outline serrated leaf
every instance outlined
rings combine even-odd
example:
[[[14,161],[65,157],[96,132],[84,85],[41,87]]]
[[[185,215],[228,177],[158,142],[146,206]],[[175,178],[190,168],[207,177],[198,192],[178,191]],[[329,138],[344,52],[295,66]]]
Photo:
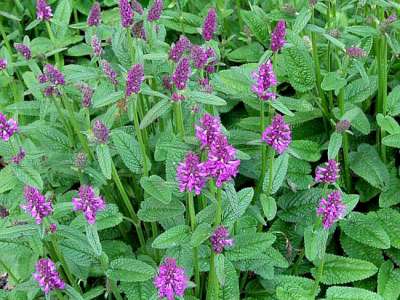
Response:
[[[373,95],[377,90],[377,76],[372,76],[368,78],[370,79],[369,80],[365,80],[362,78],[357,79],[348,84],[345,88],[345,101],[351,103],[359,103],[364,101]]]
[[[323,80],[321,84],[321,88],[326,91],[330,91],[339,90],[345,86],[347,82],[346,81],[343,77],[342,79],[337,72],[330,72],[325,75]]]
[[[230,261],[225,258],[224,262],[225,282],[224,286],[221,287],[218,300],[239,300],[240,298],[239,285],[239,279],[236,271],[234,267]]]
[[[241,234],[234,237],[234,244],[232,248],[225,252],[227,258],[231,261],[243,260],[243,259],[255,257],[267,247],[271,246],[275,240],[275,236],[269,233],[255,233],[251,235],[245,234]]]
[[[134,259],[130,258],[121,258],[114,260],[110,263],[110,267],[106,272],[107,277],[111,279],[116,281],[129,282],[143,282],[148,280],[152,278],[155,274],[155,270],[149,265],[139,260]]]
[[[265,43],[268,39],[268,33],[267,28],[264,24],[264,22],[260,15],[259,15],[253,11],[247,11],[243,10],[239,13],[245,23],[249,27],[251,31],[258,40],[261,43],[265,45]]]
[[[282,185],[286,177],[288,166],[289,156],[287,152],[284,153],[274,160],[273,165],[272,187],[270,192],[273,194],[277,192]],[[269,184],[270,170],[268,170],[265,175],[263,186],[263,191],[267,191]]]
[[[39,189],[43,189],[43,182],[39,172],[31,167],[26,166],[14,165],[13,164],[12,170],[17,179],[23,183],[23,184],[35,187]]]
[[[321,156],[320,152],[320,148],[318,144],[314,142],[306,140],[294,140],[290,145],[288,149],[288,152],[294,157],[308,161],[314,162],[319,160]]]
[[[96,217],[96,222],[97,230],[102,230],[116,226],[123,221],[123,216],[119,211],[116,205],[112,203],[108,203],[105,210],[97,212]],[[80,214],[71,222],[71,226],[82,231],[84,230],[87,223],[87,221],[82,214]]]
[[[85,227],[86,231],[86,235],[88,242],[92,248],[95,254],[99,257],[102,253],[102,247],[100,241],[99,234],[98,236],[97,228],[96,224],[89,224],[87,223]]]
[[[395,248],[400,249],[400,213],[397,211],[393,209],[389,208],[383,208],[385,209],[381,209],[376,212],[382,226],[385,231],[389,237],[390,241],[390,245]]]
[[[399,287],[400,283],[400,269],[394,269],[392,261],[385,261],[381,266],[378,275],[378,285],[377,290],[379,295],[381,295],[383,300],[397,300],[400,295],[400,291]]]
[[[140,208],[138,212],[138,216],[142,221],[149,222],[154,222],[169,219],[183,214],[185,210],[185,206],[179,200],[173,199],[169,204],[164,204],[152,198],[149,198],[142,202]]]
[[[308,7],[304,7],[299,13],[297,17],[293,26],[293,31],[298,34],[303,30],[309,21],[311,17],[311,11]]]
[[[396,86],[389,94],[387,100],[387,104],[388,114],[392,116],[396,116],[400,114],[400,86]]]
[[[215,255],[214,262],[217,279],[220,285],[223,286],[225,285],[225,272],[224,263],[225,259],[223,254],[222,253]]]
[[[172,197],[172,186],[168,184],[160,177],[156,175],[153,175],[149,177],[142,177],[140,181],[140,184],[145,191],[146,192],[153,197],[161,202],[165,204],[167,204],[171,201]]]
[[[198,225],[195,230],[192,234],[190,242],[190,245],[195,248],[199,246],[210,237],[212,233],[212,229],[210,224],[206,223],[202,223]]]
[[[318,258],[319,259],[323,259],[323,255],[324,256],[329,232],[323,228],[319,228],[315,229],[314,226],[307,226],[304,232],[304,245],[306,258],[311,261],[313,261]]]
[[[261,194],[260,197],[260,201],[263,211],[264,215],[267,219],[269,221],[273,220],[275,218],[277,210],[277,207],[276,202],[274,198],[270,196],[266,196],[265,194]]]
[[[206,93],[204,92],[195,91],[191,91],[186,93],[186,94],[192,101],[204,104],[212,105],[217,106],[223,106],[227,104],[225,100],[213,94]]]
[[[160,249],[166,249],[178,246],[185,242],[190,235],[190,230],[189,226],[185,225],[179,225],[169,229],[161,234],[153,241],[152,246],[153,248]]]
[[[397,134],[393,134],[386,136],[382,139],[382,143],[387,146],[390,147],[396,148],[400,148],[400,133],[395,133]]]
[[[152,123],[158,118],[170,111],[172,104],[170,103],[172,102],[167,99],[162,99],[162,100],[156,103],[146,114],[143,118],[140,124],[140,129],[143,129],[147,127]]]
[[[128,169],[132,171],[133,173],[138,174],[141,172],[142,168],[143,158],[141,154],[138,142],[136,141],[134,137],[120,130],[114,130],[111,135],[114,146],[115,145],[116,149],[122,160]]]
[[[111,179],[112,164],[112,160],[109,148],[106,144],[99,144],[96,148],[96,156],[101,169],[102,173],[107,179]]]
[[[334,132],[331,135],[328,146],[328,159],[336,159],[336,157],[337,157],[342,145],[342,136],[340,133]]]
[[[328,288],[326,296],[326,300],[384,300],[381,296],[371,291],[359,288],[349,287],[343,287],[336,286]]]
[[[399,134],[400,132],[400,126],[394,118],[390,116],[385,116],[381,114],[377,114],[376,119],[379,126],[380,127],[384,130],[386,131],[390,134]]]

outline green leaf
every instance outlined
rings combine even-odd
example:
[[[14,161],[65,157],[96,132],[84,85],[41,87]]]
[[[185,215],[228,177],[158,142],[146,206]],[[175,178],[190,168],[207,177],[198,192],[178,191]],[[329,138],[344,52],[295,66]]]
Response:
[[[224,286],[225,284],[224,260],[225,260],[224,256],[221,252],[221,254],[217,254],[214,258],[214,261],[215,269],[218,281],[221,286]]]
[[[120,130],[114,130],[111,135],[114,146],[115,145],[116,149],[122,160],[128,169],[134,173],[137,174],[141,173],[143,161],[143,158],[141,154],[138,142],[136,141],[134,137]]]
[[[290,109],[286,107],[285,104],[280,101],[280,97],[279,96],[278,100],[270,102],[271,105],[277,110],[283,114],[289,116],[294,116],[294,113],[289,110]]]
[[[127,297],[128,300],[156,300],[156,290],[152,281],[153,280],[149,280],[145,282],[121,282],[120,287]]]
[[[169,229],[163,233],[158,236],[152,243],[152,247],[158,249],[166,249],[178,246],[185,242],[188,238],[190,235],[190,230],[189,226],[185,225],[179,225]]]
[[[26,166],[22,165],[12,165],[12,170],[17,179],[23,183],[23,184],[35,187],[41,190],[43,189],[43,182],[39,172],[31,167]]]
[[[307,226],[304,232],[304,238],[305,256],[309,261],[313,261],[318,258],[319,259],[323,259],[325,252],[329,232],[321,227],[315,230],[314,226]]]
[[[0,184],[0,194],[13,189],[19,182],[19,180],[14,176],[12,167],[10,166],[9,166],[0,170],[0,179],[1,177]]]
[[[345,86],[346,86],[346,79],[340,77],[338,73],[336,72],[330,72],[325,75],[323,80],[321,84],[321,88],[326,91],[330,91],[339,90]]]
[[[17,226],[0,228],[0,240],[5,240],[9,242],[18,238],[21,238],[25,236],[31,236],[39,232],[37,226],[33,225],[19,225]]]
[[[265,43],[268,39],[268,35],[267,26],[265,26],[265,23],[261,15],[253,11],[249,11],[241,10],[240,15],[243,20],[250,29],[259,42],[265,45]]]
[[[239,300],[240,298],[239,283],[239,278],[237,273],[234,267],[230,261],[225,258],[224,261],[224,275],[225,277],[224,284],[220,289],[219,297],[218,300]]]
[[[340,225],[342,229],[348,236],[357,241],[375,248],[384,249],[390,248],[390,239],[388,235],[382,226],[376,214],[372,212],[368,214],[364,214],[356,212],[353,212],[348,215],[348,217],[340,222]]]
[[[254,97],[251,91],[251,86],[252,82],[251,73],[252,72],[257,69],[257,64],[246,64],[239,67],[233,67],[229,69],[220,71],[213,76],[212,80],[212,84],[215,90],[224,93],[228,95],[234,99],[240,99],[246,97]]]
[[[183,214],[185,210],[185,206],[179,200],[173,199],[169,204],[165,204],[152,198],[149,198],[142,202],[140,208],[138,212],[138,216],[142,221],[149,222],[153,222],[170,219]]]
[[[67,81],[73,83],[79,82],[82,81],[86,81],[96,79],[98,78],[99,74],[97,69],[93,67],[89,67],[87,66],[70,64],[63,67],[63,72]]]
[[[93,95],[92,100],[93,104],[93,108],[98,108],[106,106],[114,103],[121,100],[124,96],[124,92],[122,91],[115,91],[109,92],[113,89],[112,88],[111,84],[107,83],[103,80],[101,83],[96,89]]]
[[[397,211],[393,209],[389,208],[385,208],[377,211],[377,215],[383,228],[389,237],[390,241],[390,245],[395,248],[400,249],[400,213]]]
[[[324,33],[324,34],[321,35],[324,36],[327,40],[340,49],[344,51],[346,47],[345,44],[340,41],[329,34]]]
[[[395,133],[397,134],[393,134],[386,136],[382,139],[382,143],[387,146],[390,147],[396,148],[400,148],[400,133]]]
[[[142,177],[140,181],[140,184],[145,191],[146,192],[153,197],[161,202],[165,204],[167,204],[171,201],[172,197],[172,186],[168,184],[160,177],[156,175],[153,175],[149,177]]]
[[[359,103],[364,101],[370,97],[376,92],[378,87],[377,84],[377,76],[372,76],[368,78],[370,79],[369,80],[365,80],[362,78],[357,79],[348,84],[345,88],[345,101],[351,103]]]
[[[69,0],[62,0],[60,1],[59,1],[53,17],[52,19],[54,35],[58,40],[62,40],[65,35],[66,35],[68,28],[68,26],[72,12],[72,8],[71,1]]]
[[[120,213],[116,204],[108,203],[105,210],[98,212],[96,216],[96,222],[97,230],[101,231],[102,230],[116,226],[123,221],[123,217],[121,213]],[[82,214],[80,214],[71,222],[71,226],[75,228],[83,231],[86,227],[87,221]]]
[[[88,242],[92,248],[95,254],[99,257],[102,253],[102,247],[100,241],[99,234],[98,236],[97,228],[96,224],[89,224],[87,223],[85,227],[86,229],[86,235]]]
[[[303,30],[309,21],[311,17],[311,11],[308,7],[304,7],[297,16],[295,22],[293,26],[293,31],[298,34]]]
[[[389,94],[387,100],[387,104],[388,114],[394,117],[400,114],[400,86],[396,86]]]
[[[129,282],[143,282],[148,280],[152,278],[155,274],[155,270],[149,265],[139,260],[134,259],[130,258],[121,258],[114,260],[110,263],[110,267],[106,272],[106,276],[111,279],[116,281]]]
[[[204,104],[207,104],[217,106],[223,106],[227,104],[225,100],[213,94],[211,94],[203,92],[194,91],[190,91],[185,94],[186,95],[193,101]]]
[[[106,144],[98,144],[96,148],[96,154],[99,165],[103,175],[108,179],[111,179],[112,165],[112,159],[109,148]]]
[[[293,156],[299,159],[305,160],[307,161],[314,162],[319,160],[321,156],[320,151],[320,146],[316,143],[312,141],[306,140],[294,140],[290,145],[288,149],[288,152]]]
[[[69,296],[69,299],[80,300],[84,300],[84,299],[78,291],[77,291],[72,287],[67,284],[66,283],[65,289],[62,290]]]
[[[376,266],[371,263],[367,261],[339,256],[330,254],[325,255],[323,272],[321,282],[328,285],[337,284],[343,284],[356,281],[365,279],[374,275],[377,271]],[[311,270],[313,276],[315,277],[316,271],[316,267]]]
[[[358,148],[357,152],[350,153],[350,167],[352,171],[373,186],[382,190],[385,189],[389,181],[389,174],[387,168],[381,160],[377,152],[373,146],[366,144],[361,144]]]
[[[276,295],[278,300],[310,300],[315,298],[315,295],[319,293],[319,288],[314,292],[314,286],[315,284],[313,280],[307,278],[295,276],[283,275],[276,275],[273,280],[273,281],[276,286]]]
[[[245,188],[236,193],[236,192],[232,184],[225,186],[225,190],[223,194],[224,207],[223,218],[223,223],[228,226],[240,218],[245,213],[251,202],[253,198],[254,194],[254,188]]]
[[[264,215],[267,219],[269,221],[273,220],[275,218],[277,210],[277,207],[276,202],[274,198],[270,196],[266,196],[264,193],[260,195],[260,201],[263,211]]]
[[[300,92],[305,92],[310,90],[314,88],[315,84],[315,77],[312,60],[310,54],[304,49],[292,47],[285,47],[282,52],[284,62],[285,60],[285,65],[286,73],[288,77],[290,83],[294,89]]]
[[[390,134],[399,134],[400,132],[400,126],[394,118],[390,116],[385,116],[381,114],[377,114],[376,118],[379,126],[380,127],[384,130],[388,132]]]
[[[336,157],[337,157],[342,145],[342,136],[340,133],[334,132],[331,135],[328,146],[328,159],[336,159]]]
[[[167,99],[162,99],[162,100],[156,103],[146,114],[143,118],[140,124],[140,128],[143,129],[147,127],[157,119],[168,112],[169,112],[172,106],[171,101]]]
[[[235,242],[232,248],[225,252],[226,256],[230,261],[234,261],[257,257],[265,248],[271,246],[275,240],[275,236],[269,233],[255,233],[251,235],[244,233],[234,237]]]
[[[277,192],[282,185],[286,177],[288,166],[289,155],[286,151],[285,153],[276,158],[273,163],[273,167],[272,186],[270,193],[273,194]],[[270,170],[268,170],[265,175],[263,186],[263,190],[266,191],[268,190],[270,173]]]
[[[227,57],[230,61],[246,63],[247,62],[258,62],[258,61],[263,54],[264,52],[263,46],[256,42],[254,42],[247,45],[239,47],[235,49],[227,54]]]
[[[381,266],[378,275],[378,284],[377,288],[378,294],[382,296],[382,299],[387,300],[397,300],[400,295],[400,291],[399,287],[400,283],[400,269],[394,269],[392,261],[385,261]]]
[[[191,237],[190,244],[191,246],[195,248],[199,246],[211,236],[213,230],[212,229],[210,224],[206,223],[200,223],[196,228]]]
[[[384,300],[381,296],[371,291],[359,288],[349,287],[344,287],[334,286],[327,289],[326,300]]]
[[[346,112],[340,119],[343,120],[347,120],[351,122],[351,126],[359,131],[365,135],[369,134],[371,129],[370,126],[369,121],[367,117],[364,113],[358,106],[354,106],[353,108],[347,111]]]

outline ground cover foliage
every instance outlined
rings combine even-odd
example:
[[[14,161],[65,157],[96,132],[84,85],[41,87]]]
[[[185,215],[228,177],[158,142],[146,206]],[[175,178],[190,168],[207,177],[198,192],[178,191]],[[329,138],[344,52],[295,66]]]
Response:
[[[17,300],[34,299],[109,299],[306,300],[395,300],[400,298],[400,192],[399,159],[400,137],[399,39],[398,2],[382,0],[343,1],[339,0],[248,1],[238,0],[100,0],[0,0],[0,298]]]

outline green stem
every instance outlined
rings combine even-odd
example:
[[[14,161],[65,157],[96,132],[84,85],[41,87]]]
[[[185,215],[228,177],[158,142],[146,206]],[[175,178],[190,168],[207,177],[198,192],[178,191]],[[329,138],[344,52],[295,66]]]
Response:
[[[313,290],[312,296],[314,296],[315,297],[319,287],[319,284],[323,274],[324,264],[324,257],[323,257],[318,267],[314,285]]]
[[[54,47],[56,48],[56,41],[52,30],[49,22],[47,21],[45,22],[49,37]],[[59,53],[57,53],[59,52],[55,53],[55,57],[56,65],[59,69],[60,68],[62,67],[61,59]]]
[[[138,114],[138,107],[139,103],[138,102],[138,98],[134,99],[131,100],[134,101],[134,123],[135,131],[138,141],[143,159],[143,175],[147,177],[149,172],[147,162],[146,148],[144,144],[142,133],[140,126]]]
[[[7,48],[7,51],[8,49],[10,56],[12,53],[12,49],[10,44],[9,41],[7,34],[5,32],[2,22],[0,22],[0,32]]]
[[[70,125],[65,118],[64,113],[59,103],[57,98],[53,97],[53,101],[56,107],[56,109],[61,120],[67,132],[68,137],[69,139],[69,143],[70,147],[74,147],[75,141],[74,142],[73,131]]]
[[[344,170],[345,183],[347,191],[348,192],[352,191],[351,190],[351,180],[349,164],[349,142],[348,135],[347,133],[343,133],[343,144],[342,148],[343,152]],[[343,88],[342,88],[339,93],[338,102],[341,116],[343,116],[345,112],[344,90]]]
[[[177,101],[174,105],[175,114],[176,126],[177,130],[179,134],[179,137],[183,140],[185,133],[183,119],[182,109],[180,101]]]
[[[268,160],[269,164],[269,177],[268,186],[266,191],[266,195],[269,196],[271,194],[273,183],[273,178],[274,172],[273,167],[275,154],[274,149],[270,148],[269,152],[269,156]]]
[[[256,197],[257,199],[262,190],[265,176],[267,162],[266,149],[266,145],[262,140],[261,143],[261,147],[260,145],[261,155],[261,170],[259,178],[258,185],[256,191]],[[260,100],[260,129],[261,135],[264,130],[265,128],[265,105],[264,101]]]
[[[19,280],[17,278],[13,273],[9,267],[0,259],[0,266],[2,267],[15,283],[19,283]]]
[[[194,271],[195,279],[195,285],[196,283],[195,290],[195,296],[199,298],[200,286],[200,275],[198,257],[198,251],[197,247],[194,247],[193,250]],[[192,233],[193,234],[196,228],[196,224],[195,211],[193,196],[192,192],[188,192],[188,199],[189,209],[190,221]]]
[[[134,45],[133,40],[130,29],[128,27],[127,29],[127,36],[129,51],[130,53],[131,63],[134,64],[136,59],[135,58],[135,53],[136,51]]]

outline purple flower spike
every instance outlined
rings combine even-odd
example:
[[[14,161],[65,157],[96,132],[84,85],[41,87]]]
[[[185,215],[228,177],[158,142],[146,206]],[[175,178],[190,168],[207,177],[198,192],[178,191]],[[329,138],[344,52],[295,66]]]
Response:
[[[346,207],[342,201],[341,192],[337,190],[328,195],[327,199],[321,198],[319,206],[317,210],[317,215],[322,217],[322,224],[325,229],[329,229],[338,219],[342,218],[345,212]]]
[[[223,226],[219,226],[214,232],[210,238],[211,243],[213,251],[218,254],[222,253],[225,247],[234,245],[233,244],[233,240],[229,238],[229,231]]]
[[[27,185],[24,189],[24,197],[27,202],[20,207],[31,215],[35,219],[37,224],[41,224],[44,217],[50,215],[53,211],[51,202],[46,200],[45,196],[40,193],[40,191],[35,188]]]
[[[186,274],[184,269],[176,265],[176,260],[172,258],[166,258],[164,263],[159,267],[159,271],[157,275],[154,279],[154,284],[158,291],[158,295],[160,299],[167,298],[167,300],[175,300],[175,296],[182,297],[184,296],[185,291],[188,286],[188,278]]]
[[[361,58],[366,56],[367,54],[364,49],[357,47],[350,47],[346,49],[346,53],[349,57],[354,58]]]
[[[128,72],[126,84],[126,96],[129,97],[132,93],[136,94],[140,91],[142,83],[144,79],[144,70],[143,65],[139,64],[137,64],[132,66],[132,67]]]
[[[94,224],[96,220],[96,213],[101,210],[105,210],[105,202],[101,196],[96,196],[94,189],[90,186],[84,186],[86,185],[80,187],[79,192],[79,198],[73,198],[72,201],[75,211],[81,211],[84,213],[85,217],[89,224]]]
[[[17,122],[13,119],[11,118],[7,120],[6,116],[4,115],[0,112],[0,138],[5,141],[8,141],[11,137],[12,135],[18,131],[18,126]]]
[[[52,17],[53,16],[51,7],[47,4],[46,0],[37,0],[36,5],[36,11],[37,19],[41,21],[49,21]]]
[[[119,0],[119,7],[121,19],[121,23],[123,27],[127,28],[131,26],[133,23],[133,16],[134,14],[130,4],[128,0]]]
[[[206,50],[200,46],[196,45],[194,45],[191,49],[191,58],[194,64],[194,65],[197,69],[201,69],[206,65],[208,58],[208,56]]]
[[[186,85],[191,73],[191,69],[190,65],[189,60],[188,58],[182,58],[179,62],[172,77],[173,83],[174,81],[175,86],[178,90],[182,90],[185,89]]]
[[[101,63],[101,65],[103,72],[106,76],[111,82],[112,84],[117,85],[118,83],[117,79],[117,74],[113,69],[111,65],[108,61],[104,60],[102,60]]]
[[[221,134],[216,136],[212,142],[210,149],[208,153],[208,160],[201,164],[202,176],[210,176],[214,178],[216,182],[216,186],[219,188],[226,182],[230,180],[237,175],[238,170],[240,165],[240,160],[236,160],[236,149],[229,144],[227,138]]]
[[[210,148],[211,145],[217,136],[221,135],[221,131],[220,129],[221,125],[219,117],[215,117],[211,115],[207,114],[205,114],[200,120],[200,126],[195,125],[196,136],[199,141],[200,141],[200,145],[201,149],[208,148]]]
[[[172,79],[171,76],[167,75],[163,75],[162,80],[162,81],[164,88],[171,91],[173,87]]]
[[[76,154],[74,162],[74,166],[80,170],[83,170],[85,168],[87,161],[87,157],[85,153],[81,152],[80,152]]]
[[[171,47],[169,54],[169,58],[175,62],[178,62],[186,50],[190,49],[191,45],[191,43],[185,36],[181,35],[179,39],[175,44],[175,45]]]
[[[29,47],[23,44],[19,43],[15,43],[14,46],[17,52],[18,52],[27,60],[31,59],[31,51]]]
[[[273,52],[277,52],[285,45],[286,25],[284,20],[279,20],[271,36],[271,49]]]
[[[87,108],[91,106],[92,102],[92,97],[94,93],[94,90],[89,86],[85,84],[84,84],[80,86],[80,90],[82,93],[82,103],[81,101],[82,107],[83,107]]]
[[[179,183],[179,188],[181,192],[187,191],[192,192],[194,191],[196,195],[200,194],[202,189],[204,186],[206,180],[200,173],[200,160],[198,156],[193,152],[189,152],[186,156],[185,160],[178,165],[177,172],[177,180]]]
[[[257,72],[253,72],[253,77],[256,82],[252,87],[252,91],[257,94],[259,98],[265,101],[271,100],[275,100],[276,95],[272,92],[270,90],[272,87],[277,85],[277,81],[276,77],[274,73],[272,64],[269,59],[267,62],[260,65]]]
[[[144,11],[143,12],[143,8],[141,4],[136,0],[132,0],[131,3],[132,8],[133,10],[141,15],[142,15]]]
[[[262,135],[262,140],[264,141],[280,154],[282,154],[288,147],[291,142],[291,131],[289,125],[284,122],[284,117],[278,114],[274,118],[271,125],[266,128]]]
[[[20,148],[19,152],[14,156],[13,156],[11,161],[15,164],[18,165],[20,164],[25,157],[26,155],[26,153],[24,149]]]
[[[44,68],[44,74],[48,81],[55,85],[64,85],[65,83],[64,75],[60,72],[57,68],[50,64],[46,64]]]
[[[0,58],[0,71],[5,70],[7,67],[7,60],[2,58]]]
[[[98,120],[96,120],[93,127],[92,132],[93,130],[93,134],[98,142],[101,143],[107,143],[109,138],[109,130],[102,121]]]
[[[215,8],[210,8],[206,17],[203,24],[202,34],[203,38],[205,41],[209,41],[212,39],[215,32],[217,28],[217,16]]]
[[[97,36],[95,34],[92,38],[91,43],[91,45],[94,56],[99,57],[100,57],[103,51],[102,49],[101,42]]]
[[[88,16],[87,23],[90,26],[99,26],[101,22],[101,7],[99,2],[95,2],[92,7],[90,11]]]
[[[154,0],[152,7],[149,10],[147,20],[150,22],[160,19],[163,8],[163,0]]]
[[[336,181],[339,177],[340,170],[339,165],[339,163],[332,159],[328,160],[324,165],[325,166],[318,166],[316,170],[315,181],[319,183],[330,183],[332,184],[336,182]]]
[[[138,38],[145,40],[146,40],[146,33],[144,27],[143,21],[139,21],[135,23],[134,24],[132,27],[132,32],[135,37]]]
[[[180,102],[184,100],[185,100],[185,96],[181,94],[174,92],[171,97],[171,100],[175,102]]]
[[[36,271],[33,275],[34,279],[38,282],[43,292],[46,294],[53,290],[60,289],[65,289],[65,284],[60,277],[55,265],[52,260],[45,258],[41,258],[36,264]]]

